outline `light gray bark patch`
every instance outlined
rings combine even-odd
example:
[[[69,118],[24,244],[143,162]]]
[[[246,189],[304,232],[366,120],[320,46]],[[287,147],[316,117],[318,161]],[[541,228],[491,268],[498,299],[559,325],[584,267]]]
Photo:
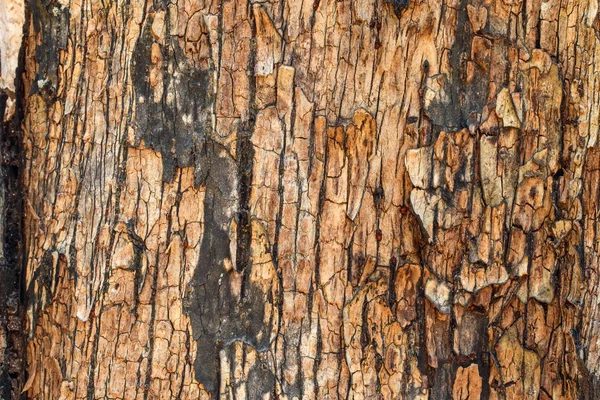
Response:
[[[152,65],[152,46],[156,43],[150,31],[152,17],[148,17],[145,26],[134,50],[131,73],[135,92],[135,100],[136,115],[134,125],[138,140],[143,139],[145,144],[162,154],[163,168],[163,179],[169,183],[173,180],[175,168],[195,165],[195,157],[204,142],[213,130],[213,118],[215,98],[214,91],[214,73],[212,69],[204,70],[196,69],[183,53],[176,39],[172,39],[166,22],[166,45],[160,45],[162,61],[156,65]],[[150,71],[158,67],[162,73],[162,95],[158,99],[154,89],[150,84]]]

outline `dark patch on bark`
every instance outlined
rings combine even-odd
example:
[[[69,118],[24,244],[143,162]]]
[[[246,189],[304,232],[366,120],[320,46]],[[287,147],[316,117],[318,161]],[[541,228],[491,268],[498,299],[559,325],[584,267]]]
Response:
[[[452,341],[456,325],[453,315],[452,318],[446,321],[435,318],[430,330],[425,334],[435,337],[436,349],[429,349],[437,359],[438,365],[434,370],[431,391],[431,398],[437,400],[443,400],[452,398],[452,384],[456,374],[457,367],[453,356]],[[435,313],[438,312],[431,307],[428,312]],[[424,319],[419,321],[426,321]]]
[[[166,45],[160,45],[151,34],[153,16],[152,11],[146,19],[144,28],[134,50],[131,74],[135,92],[136,116],[134,122],[137,142],[143,140],[145,145],[162,154],[163,180],[169,182],[173,180],[176,168],[195,166],[194,184],[206,186],[204,205],[204,233],[201,244],[199,262],[184,298],[184,310],[190,317],[193,337],[197,344],[197,354],[194,367],[196,379],[209,391],[214,393],[219,387],[219,352],[233,342],[241,341],[261,351],[267,348],[269,339],[264,322],[264,304],[268,300],[260,288],[245,279],[251,273],[251,227],[249,201],[252,175],[253,149],[251,139],[254,128],[255,111],[252,103],[249,119],[242,122],[238,131],[237,161],[233,159],[229,151],[211,139],[214,128],[214,70],[200,70],[184,55],[177,38],[171,39],[168,15],[165,19]],[[235,264],[236,270],[243,271],[242,296],[232,296],[233,273],[227,273],[223,265],[226,259],[235,260],[230,253],[229,227],[233,218],[237,218],[238,236]],[[150,86],[150,71],[154,68],[161,68],[163,91],[161,99],[155,99],[154,88]],[[160,47],[160,66],[152,64],[152,45]],[[266,377],[264,382],[254,382],[256,392],[273,385]],[[250,99],[254,95],[251,87]]]
[[[395,13],[399,19],[403,10],[407,8],[410,2],[410,0],[384,0],[388,3],[392,5]]]
[[[416,309],[416,316],[415,320],[420,322],[417,325],[417,344],[417,367],[420,372],[427,377],[430,382],[433,380],[434,370],[429,364],[427,350],[427,328],[425,323],[427,314],[427,302],[424,290],[425,285],[422,268],[421,268],[419,280],[417,286]]]
[[[457,99],[458,91],[451,84],[446,76],[441,76],[439,79],[441,90],[447,94],[449,101],[434,99],[424,108],[427,115],[434,125],[456,130],[461,126],[461,111]]]
[[[395,312],[396,306],[396,296],[395,283],[397,267],[397,260],[395,256],[392,256],[389,263],[389,274],[388,297],[388,305],[393,312]]]
[[[271,392],[275,384],[275,377],[266,364],[262,363],[257,363],[250,368],[247,379],[247,391],[248,399],[260,399],[264,398],[264,395]]]
[[[451,363],[445,363],[439,366],[435,371],[432,387],[430,390],[430,398],[433,400],[443,400],[452,399],[452,384],[454,380],[456,373],[456,367]]]
[[[238,161],[237,165],[239,182],[238,181],[239,199],[239,203],[237,233],[237,248],[236,271],[242,271],[249,264],[250,256],[251,233],[250,208],[250,199],[252,176],[254,152],[253,146],[251,140],[251,136],[254,129],[255,116],[251,115],[251,120],[241,125],[243,125],[239,132],[236,155],[238,156]]]
[[[34,334],[37,323],[39,313],[47,304],[51,303],[56,285],[56,280],[58,272],[58,254],[55,249],[50,249],[43,254],[26,290],[26,296],[28,299],[28,308],[33,309],[32,314],[31,328],[29,330],[30,337]]]
[[[139,295],[142,289],[144,280],[142,268],[142,261],[143,255],[146,250],[146,247],[143,239],[135,233],[133,220],[129,220],[127,223],[127,231],[129,238],[133,245],[134,256],[131,268],[134,272],[134,279],[135,289],[133,294],[134,300],[134,309],[137,310],[139,303]],[[111,246],[114,239],[111,237]]]
[[[161,153],[163,165],[163,180],[169,182],[173,181],[175,168],[194,165],[195,157],[212,130],[213,109],[215,100],[214,91],[214,74],[212,70],[201,70],[194,67],[184,54],[176,39],[171,39],[168,22],[170,18],[165,18],[167,45],[160,45],[162,59],[161,63],[163,92],[158,102],[154,97],[154,90],[150,85],[150,71],[152,67],[152,46],[155,42],[150,29],[152,17],[148,17],[145,26],[134,50],[132,68],[132,79],[135,90],[136,116],[134,126],[139,135],[136,139],[143,139],[146,145]]]
[[[228,227],[236,209],[237,167],[236,163],[223,146],[211,141],[206,141],[201,150],[196,172],[197,183],[206,186],[204,210],[204,233],[201,245],[199,262],[185,297],[184,308],[191,320],[193,336],[197,343],[197,355],[195,363],[195,377],[211,393],[219,389],[219,350],[226,347],[234,341],[240,341],[252,346],[258,351],[263,351],[268,347],[270,338],[264,323],[264,304],[274,300],[266,298],[262,290],[248,280],[243,283],[243,295],[241,299],[232,295],[231,288],[232,273],[227,273],[224,268],[224,260],[231,257]],[[249,260],[243,273],[250,273],[252,266]],[[255,382],[255,385],[270,387],[271,384]]]
[[[237,234],[237,256],[235,268],[239,271],[244,270],[244,282],[245,282],[249,272],[245,270],[250,261],[250,246],[252,237],[250,215],[251,217],[250,204],[250,200],[254,155],[254,151],[251,139],[254,132],[258,110],[256,103],[256,77],[253,73],[249,78],[248,95],[249,100],[248,104],[249,114],[248,119],[242,122],[238,134],[236,153],[238,159],[237,163],[239,200]],[[250,18],[250,23],[252,34],[247,70],[250,71],[255,71],[256,51],[256,24],[251,13]],[[245,288],[243,284],[242,291],[243,298]]]
[[[458,335],[456,335],[454,340],[458,340],[460,353],[459,358],[459,364],[461,358],[469,362],[474,362],[478,364],[479,373],[482,379],[481,398],[489,398],[490,392],[489,380],[490,372],[489,341],[488,329],[489,325],[488,316],[484,314],[484,310],[482,313],[469,311],[465,312],[462,318],[460,326],[458,328]]]
[[[2,244],[0,248],[0,316],[0,332],[5,335],[5,345],[2,356],[5,361],[0,367],[0,398],[7,400],[25,399],[26,395],[21,390],[27,378],[26,363],[25,305],[26,301],[24,290],[23,206],[24,192],[22,166],[24,159],[22,126],[24,118],[25,95],[22,78],[25,67],[25,47],[22,43],[19,53],[15,82],[15,113],[11,120],[3,121],[7,102],[7,94],[0,90],[0,240]],[[26,7],[23,36],[28,37],[31,13],[30,7]]]
[[[599,395],[600,391],[600,379],[594,374],[589,374],[586,369],[587,377],[584,372],[584,379],[588,377],[588,385],[584,384],[580,383],[580,384],[583,389],[580,394],[580,399],[585,400],[597,399]]]
[[[52,288],[53,274],[54,270],[55,270],[53,257],[51,253],[47,251],[43,255],[41,259],[39,264],[34,273],[34,279],[32,279],[32,283],[34,281],[40,285],[46,288]],[[47,295],[52,293],[46,293],[46,297],[48,297]]]
[[[17,109],[12,121],[3,122],[8,96],[5,92],[0,91],[0,239],[0,302],[0,332],[5,335],[5,347],[2,351],[2,357],[5,361],[0,366],[0,399],[22,399],[21,388],[24,378],[24,358],[25,352],[23,326],[23,296],[21,288],[22,276],[22,190],[21,169],[22,139],[18,128],[21,124],[22,116],[21,103],[22,93],[17,83]],[[19,73],[22,69],[22,55],[20,65]]]
[[[63,8],[56,0],[31,0],[29,3],[29,10],[34,31],[33,33],[39,37],[40,43],[36,48],[35,53],[35,57],[38,64],[38,71],[32,85],[32,93],[41,92],[51,96],[58,87],[59,50],[65,50],[67,46],[70,14],[67,7]]]
[[[450,64],[452,68],[451,75],[439,75],[439,82],[445,95],[432,101],[424,110],[425,114],[429,117],[433,124],[446,131],[457,131],[477,122],[476,118],[481,112],[486,103],[488,95],[489,74],[476,62],[470,59],[472,38],[474,37],[466,10],[467,0],[462,0],[457,8],[456,38],[450,52]],[[467,65],[468,61],[472,61],[473,76],[469,81],[467,77]]]

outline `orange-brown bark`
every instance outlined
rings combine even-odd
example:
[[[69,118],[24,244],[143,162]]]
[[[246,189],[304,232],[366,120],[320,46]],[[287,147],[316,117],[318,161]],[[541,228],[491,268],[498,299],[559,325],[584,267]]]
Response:
[[[24,68],[24,234],[27,299],[27,397],[39,399],[143,398],[432,399],[593,399],[599,386],[598,254],[600,153],[598,141],[600,44],[597,0],[312,1],[180,0],[171,2],[134,0],[33,2],[29,5]]]

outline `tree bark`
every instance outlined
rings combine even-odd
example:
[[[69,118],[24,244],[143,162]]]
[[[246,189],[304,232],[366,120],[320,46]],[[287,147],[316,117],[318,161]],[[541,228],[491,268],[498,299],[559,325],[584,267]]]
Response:
[[[22,136],[20,126],[23,119],[22,107],[23,95],[21,86],[17,84],[20,80],[15,78],[23,71],[23,54],[20,50],[25,15],[23,2],[18,1],[2,1],[0,5],[0,399],[19,399],[23,383],[25,359],[22,280],[23,265],[22,216],[22,205],[23,189],[20,177],[22,165]]]
[[[599,313],[600,181],[599,109],[600,24],[597,0],[264,0],[101,0],[29,0],[20,79],[25,99],[16,105],[22,116],[22,235],[27,346],[25,396],[35,399],[370,399],[595,399],[600,391],[600,317]]]

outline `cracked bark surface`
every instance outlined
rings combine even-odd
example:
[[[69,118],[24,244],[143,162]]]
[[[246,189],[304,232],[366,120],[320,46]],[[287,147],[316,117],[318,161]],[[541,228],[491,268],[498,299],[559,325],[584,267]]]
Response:
[[[429,0],[395,1],[373,0],[171,0],[30,0],[24,38],[22,126],[23,244],[27,342],[25,397],[39,399],[279,399],[595,399],[600,389],[600,264],[600,178],[599,111],[600,19],[596,0]]]

